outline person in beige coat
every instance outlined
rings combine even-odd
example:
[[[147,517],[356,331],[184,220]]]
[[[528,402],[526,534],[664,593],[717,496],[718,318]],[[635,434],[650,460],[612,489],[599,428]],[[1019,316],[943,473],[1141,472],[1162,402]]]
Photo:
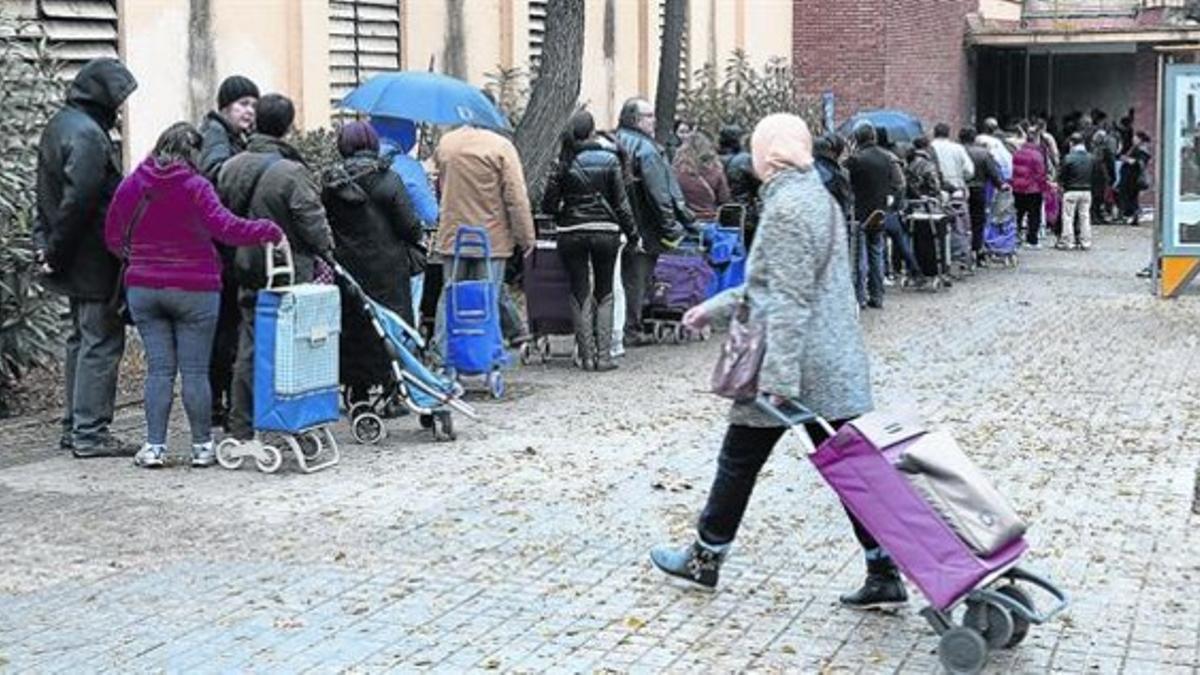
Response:
[[[735,309],[745,302],[749,307],[749,321],[765,326],[765,350],[758,377],[758,391],[778,404],[786,400],[796,400],[829,421],[834,428],[873,410],[868,359],[852,290],[847,239],[841,209],[826,190],[813,162],[811,133],[801,118],[780,113],[761,120],[752,137],[753,167],[764,183],[761,192],[763,204],[756,241],[749,258],[746,285],[725,292],[688,311],[682,321],[696,331],[710,323],[727,324]],[[651,550],[652,563],[665,573],[710,589],[717,585],[719,569],[738,530],[759,473],[786,428],[751,401],[735,401],[718,461],[717,475],[698,523],[696,540],[683,548],[660,546]],[[870,535],[851,517],[856,536],[866,552],[868,575],[864,587],[841,598],[843,605],[862,609],[890,607],[906,602],[906,591],[893,563]],[[805,429],[816,446],[829,435],[815,422]]]
[[[457,280],[491,278],[499,283],[500,315],[504,337],[514,346],[526,335],[518,312],[504,289],[503,276],[509,259],[531,249],[535,242],[533,218],[520,158],[513,143],[498,131],[465,125],[442,136],[434,156],[441,199],[438,229],[434,241],[434,248],[443,258],[443,278],[447,284]],[[461,226],[483,227],[487,230],[490,243],[490,259],[484,261],[477,251],[464,252],[464,264],[460,265],[457,279],[451,278],[455,239]],[[435,345],[445,354],[444,291],[437,309]]]

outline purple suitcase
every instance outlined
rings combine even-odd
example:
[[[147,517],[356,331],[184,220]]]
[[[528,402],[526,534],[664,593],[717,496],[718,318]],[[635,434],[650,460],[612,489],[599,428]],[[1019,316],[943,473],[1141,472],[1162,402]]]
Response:
[[[571,293],[569,279],[560,257],[554,240],[538,239],[535,246],[526,257],[523,289],[526,299],[530,331],[534,336],[569,335],[574,333],[570,303]]]
[[[1043,624],[1070,605],[1066,594],[1048,581],[1016,566],[1029,547],[1023,538],[1017,537],[991,555],[980,559],[920,495],[895,464],[907,448],[927,432],[919,422],[903,416],[874,412],[846,425],[814,450],[802,425],[816,420],[832,432],[827,423],[799,405],[790,403],[779,409],[761,398],[758,405],[797,431],[809,450],[809,459],[845,505],[894,560],[907,579],[917,586],[931,604],[920,613],[941,637],[938,656],[950,672],[979,672],[986,662],[988,650],[1014,647],[1023,640],[1032,624]],[[1057,602],[1050,611],[1041,612],[1016,582],[1024,581],[1050,594]],[[967,607],[958,625],[952,615],[961,604]]]
[[[715,274],[704,256],[699,253],[681,253],[660,255],[654,270],[648,300],[648,306],[654,314],[668,313],[681,315],[693,306],[700,304],[706,299],[708,289]]]

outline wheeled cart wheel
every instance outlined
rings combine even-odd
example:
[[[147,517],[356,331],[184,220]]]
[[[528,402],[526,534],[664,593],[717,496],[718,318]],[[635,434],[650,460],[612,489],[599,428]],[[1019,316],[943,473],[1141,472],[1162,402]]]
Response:
[[[319,433],[311,431],[297,437],[298,444],[301,453],[305,459],[311,460],[319,456],[324,449],[324,444]]]
[[[505,382],[502,374],[497,370],[489,373],[486,379],[486,383],[489,391],[493,399],[501,399],[505,392]]]
[[[1007,609],[991,602],[968,602],[963,621],[964,627],[970,628],[981,634],[990,649],[1001,649],[1006,647],[1013,636],[1014,626],[1014,618]]]
[[[432,429],[434,426],[434,415],[430,414],[424,414],[419,416],[418,420],[420,425],[422,429]]]
[[[354,438],[359,443],[368,445],[377,444],[386,437],[386,429],[381,417],[368,411],[353,418],[351,431]]]
[[[939,660],[947,671],[955,675],[972,675],[981,672],[986,662],[988,653],[986,641],[980,634],[969,628],[958,627],[952,629],[941,636],[938,651]]]
[[[1013,628],[1010,639],[1002,646],[1008,650],[1020,644],[1027,636],[1032,624],[1027,619],[1015,613],[1011,613]],[[1035,609],[1032,599],[1019,587],[1015,585],[1006,585],[995,590],[995,591],[1016,601],[1031,611]]]
[[[277,447],[263,444],[262,449],[266,457],[264,458],[256,458],[257,469],[264,473],[273,473],[281,467],[283,460],[283,454]]]
[[[241,467],[245,459],[244,455],[238,454],[233,454],[233,450],[239,445],[239,441],[233,438],[227,438],[220,442],[216,447],[216,457],[218,462],[223,468],[231,470],[236,470]]]
[[[523,343],[519,350],[519,359],[521,364],[526,366],[531,365],[533,361],[534,351],[533,341]]]
[[[454,430],[452,416],[447,412],[438,412],[433,417],[433,435],[435,441],[453,441],[456,437]]]

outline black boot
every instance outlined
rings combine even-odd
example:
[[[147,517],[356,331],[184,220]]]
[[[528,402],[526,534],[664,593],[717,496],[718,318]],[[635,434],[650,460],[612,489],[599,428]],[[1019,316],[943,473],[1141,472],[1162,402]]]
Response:
[[[576,341],[576,366],[584,370],[595,370],[596,350],[594,331],[593,327],[594,323],[595,305],[590,295],[581,305],[573,296],[570,301],[573,325]]]
[[[903,580],[893,562],[888,557],[876,560],[869,560],[867,564],[868,569],[866,579],[862,587],[855,592],[840,596],[840,602],[846,607],[862,610],[878,610],[893,609],[903,606],[907,601],[907,595]]]
[[[611,350],[613,327],[613,297],[609,295],[601,299],[597,305],[593,316],[594,322],[595,370],[603,372],[615,370],[619,367],[613,360]]]
[[[657,568],[669,575],[683,579],[708,589],[713,589],[717,585],[720,567],[725,557],[727,547],[709,547],[696,540],[691,545],[681,548],[673,548],[665,546],[654,547],[650,553],[651,560]]]

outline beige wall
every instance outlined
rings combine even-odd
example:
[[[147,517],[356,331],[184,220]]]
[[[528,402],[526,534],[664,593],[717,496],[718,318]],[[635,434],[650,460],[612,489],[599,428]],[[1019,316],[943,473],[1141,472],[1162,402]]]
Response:
[[[189,0],[121,0],[122,56],[140,84],[127,108],[127,163],[136,162],[150,150],[158,135],[168,124],[188,118],[189,89],[193,76],[188,60],[188,39],[210,39],[216,56],[216,84],[232,73],[253,78],[263,93],[280,92],[292,97],[297,107],[297,125],[303,128],[326,126],[329,119],[328,0],[210,0],[212,36],[189,36]],[[212,105],[216,103],[213,90]]]
[[[210,0],[212,35],[192,37],[211,40],[216,62],[216,84],[231,74],[242,74],[256,81],[263,93],[280,92],[292,97],[298,108],[297,125],[304,130],[328,125],[330,117],[329,89],[328,0]],[[174,121],[188,118],[188,94],[194,78],[188,63],[189,5],[205,0],[120,0],[123,56],[141,84],[127,111],[127,157],[134,162],[149,150],[160,131]],[[603,126],[614,126],[620,104],[629,96],[654,94],[658,64],[658,0],[611,0],[615,11],[615,57],[607,64],[603,52],[605,4],[609,0],[585,0],[586,29],[581,97]],[[689,34],[692,70],[714,57],[721,66],[735,48],[743,46],[757,65],[776,55],[791,58],[792,0],[691,0]],[[526,67],[529,59],[529,0],[463,0],[465,59],[468,80],[479,85],[502,64]],[[402,63],[408,69],[427,69],[432,56],[435,70],[443,71],[447,21],[447,0],[403,0],[402,5]]]

